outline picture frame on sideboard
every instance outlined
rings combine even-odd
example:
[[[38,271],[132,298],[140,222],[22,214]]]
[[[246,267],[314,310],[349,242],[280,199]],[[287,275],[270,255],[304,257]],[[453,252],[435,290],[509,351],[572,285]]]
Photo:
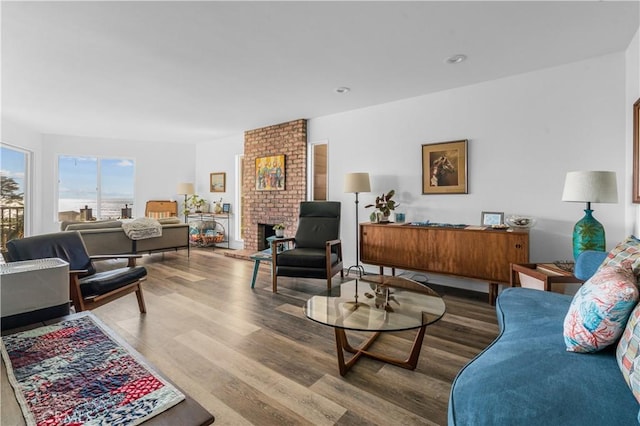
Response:
[[[504,225],[504,212],[489,212],[483,211],[481,215],[481,226],[487,226]]]

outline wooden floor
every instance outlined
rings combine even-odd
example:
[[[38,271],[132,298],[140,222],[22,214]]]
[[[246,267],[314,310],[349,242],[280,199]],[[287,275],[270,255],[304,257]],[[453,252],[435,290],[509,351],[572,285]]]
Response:
[[[164,374],[216,416],[216,425],[345,425],[372,424],[389,425],[446,424],[448,397],[452,380],[460,368],[493,340],[498,332],[495,311],[486,301],[486,296],[479,300],[452,295],[445,289],[447,312],[441,321],[428,327],[417,370],[411,371],[364,358],[344,377],[339,376],[333,329],[304,318],[302,306],[311,295],[319,293],[325,288],[324,281],[280,278],[278,295],[271,292],[270,271],[268,266],[261,267],[255,289],[249,288],[254,263],[224,256],[224,249],[191,249],[191,256],[184,251],[145,256],[140,263],[147,267],[149,275],[144,287],[148,314],[140,315],[134,295],[127,296],[93,311],[140,352]],[[411,347],[414,331],[395,334],[383,334],[373,348],[401,356]]]

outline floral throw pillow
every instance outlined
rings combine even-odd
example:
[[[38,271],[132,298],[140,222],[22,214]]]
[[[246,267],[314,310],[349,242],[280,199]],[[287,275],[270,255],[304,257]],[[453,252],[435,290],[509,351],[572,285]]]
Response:
[[[595,352],[616,342],[622,333],[626,325],[628,317],[638,301],[639,295],[635,277],[629,268],[615,266],[604,266],[581,287],[574,297],[564,321],[564,339],[568,351],[577,352]]]
[[[640,275],[640,239],[636,238],[635,236],[631,235],[608,253],[607,257],[603,262],[601,266],[624,266],[633,270],[633,272],[636,276]]]

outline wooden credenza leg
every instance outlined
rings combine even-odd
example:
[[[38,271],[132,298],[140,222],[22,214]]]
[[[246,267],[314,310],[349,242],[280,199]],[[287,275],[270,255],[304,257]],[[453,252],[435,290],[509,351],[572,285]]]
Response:
[[[495,305],[498,293],[498,288],[499,284],[497,283],[492,282],[490,283],[489,284],[489,303],[493,306]]]

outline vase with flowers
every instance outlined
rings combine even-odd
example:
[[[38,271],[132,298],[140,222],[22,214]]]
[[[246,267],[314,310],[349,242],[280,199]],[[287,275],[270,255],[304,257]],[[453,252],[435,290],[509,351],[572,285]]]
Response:
[[[282,223],[278,223],[273,226],[273,230],[275,231],[275,236],[279,238],[283,237],[284,235],[285,225]]]
[[[401,205],[392,199],[395,194],[395,190],[392,189],[386,193],[376,197],[375,203],[369,204],[364,207],[367,208],[373,207],[376,209],[371,213],[370,218],[371,222],[375,223],[379,222],[384,223],[389,222],[389,218],[391,213],[396,207]]]
[[[192,194],[187,200],[185,204],[184,215],[189,214],[192,210],[196,213],[201,213],[203,212],[202,208],[206,205],[207,201],[196,194]]]

